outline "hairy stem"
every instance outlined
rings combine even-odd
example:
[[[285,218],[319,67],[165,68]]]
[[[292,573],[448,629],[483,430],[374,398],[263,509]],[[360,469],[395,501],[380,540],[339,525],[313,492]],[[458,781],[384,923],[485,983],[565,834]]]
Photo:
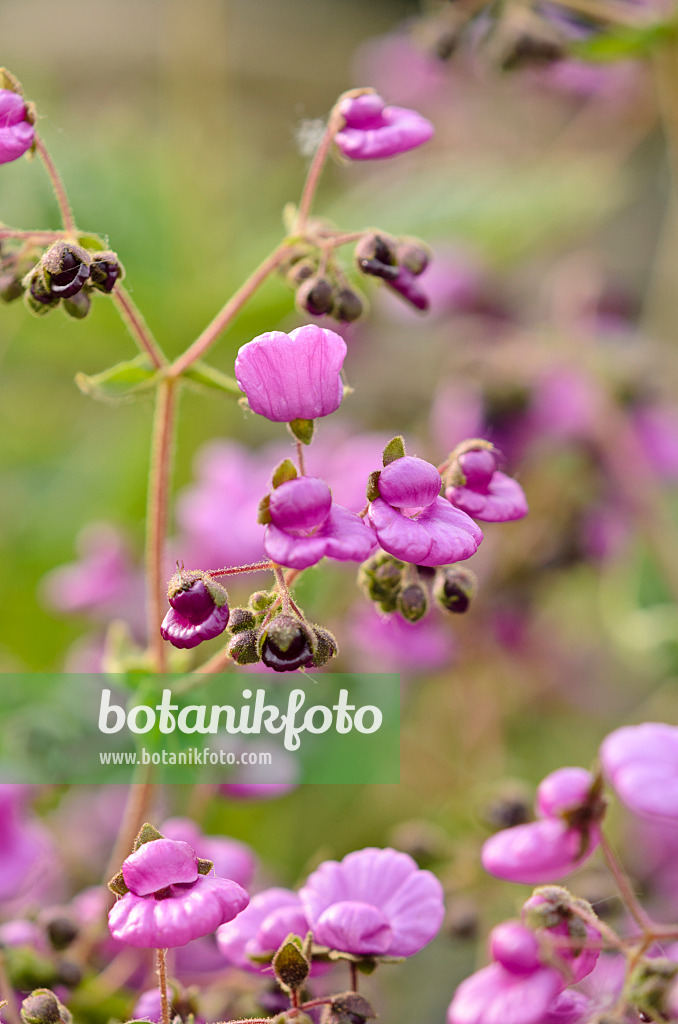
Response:
[[[164,559],[169,513],[169,497],[173,450],[174,423],[176,402],[176,382],[170,379],[164,379],[157,388],[151,452],[148,499],[146,549],[147,611],[148,642],[156,671],[163,672],[166,667],[166,647],[159,630],[165,605],[165,568]]]
[[[637,924],[646,936],[652,934],[654,928],[654,924],[640,904],[630,885],[629,879],[614,852],[605,834],[601,832],[601,850],[608,868],[613,877],[626,908]]]
[[[342,96],[330,113],[330,115],[325,132],[315,153],[304,184],[300,200],[296,225],[296,230],[301,233],[305,229],[315,196],[321,176],[335,136],[342,126],[344,120],[338,109]]]
[[[231,322],[254,293],[283,260],[287,254],[288,242],[283,242],[266,258],[235,294],[229,300],[193,344],[171,364],[167,372],[170,377],[177,378],[187,371],[192,364],[204,356],[204,355]]]
[[[48,244],[64,238],[64,231],[21,230],[12,228],[0,228],[0,241],[13,239],[28,242],[35,242],[35,244]]]
[[[159,347],[143,317],[133,301],[129,293],[119,282],[112,291],[111,296],[130,334],[141,351],[147,355],[151,362],[156,368],[160,369],[167,364],[167,360]]]
[[[35,137],[35,147],[44,165],[51,182],[58,205],[65,234],[73,235],[77,232],[73,214],[63,182],[41,137],[36,132]]]
[[[162,1024],[170,1024],[170,1010],[167,992],[166,952],[167,951],[163,949],[157,949],[157,970],[158,980],[161,1002],[161,1018]]]

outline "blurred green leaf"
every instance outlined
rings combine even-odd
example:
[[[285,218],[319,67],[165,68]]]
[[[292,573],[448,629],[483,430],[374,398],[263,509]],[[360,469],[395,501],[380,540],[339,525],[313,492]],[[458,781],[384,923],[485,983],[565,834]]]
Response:
[[[216,369],[201,361],[197,361],[183,376],[188,380],[210,390],[225,392],[237,398],[242,398],[243,394],[234,378]]]
[[[650,56],[661,43],[675,35],[677,26],[671,22],[661,22],[630,28],[626,27],[595,36],[575,45],[573,51],[575,56],[589,61],[604,62],[630,58],[640,58]]]
[[[137,396],[147,393],[155,387],[158,374],[157,370],[150,366],[145,356],[140,355],[133,359],[122,362],[98,374],[90,376],[83,373],[76,374],[75,380],[78,387],[84,394],[105,402],[117,402],[130,400]]]

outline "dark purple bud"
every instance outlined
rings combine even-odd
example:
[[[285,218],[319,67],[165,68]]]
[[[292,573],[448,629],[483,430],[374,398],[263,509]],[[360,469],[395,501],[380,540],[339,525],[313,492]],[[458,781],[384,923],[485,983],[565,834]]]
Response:
[[[401,266],[395,279],[391,280],[387,280],[387,284],[405,300],[417,309],[423,312],[427,311],[430,303],[428,297],[419,287],[415,276],[407,267]]]
[[[356,263],[361,272],[387,280],[395,280],[398,276],[397,258],[396,254],[398,242],[392,237],[380,232],[370,232],[361,238],[356,247],[355,253]]]
[[[563,58],[564,54],[563,48],[555,40],[530,33],[524,33],[517,38],[501,63],[502,69],[508,71],[536,65],[552,63]]]
[[[398,611],[405,620],[411,622],[416,622],[425,617],[428,611],[428,595],[426,589],[417,583],[412,583],[401,590],[398,595],[396,605]]]
[[[38,266],[24,278],[23,283],[27,290],[25,293],[25,300],[30,310],[41,316],[58,304],[59,299],[51,294],[49,287],[42,272],[40,267]]]
[[[261,660],[259,652],[258,641],[258,633],[254,630],[246,630],[237,634],[229,644],[227,650],[228,656],[237,664],[242,665],[258,663]]]
[[[259,638],[259,647],[262,663],[278,672],[291,671],[310,665],[313,661],[315,650],[314,638],[308,626],[301,620],[291,615],[282,614],[275,617],[261,632]]]
[[[357,291],[347,287],[341,289],[337,292],[332,310],[332,316],[340,322],[350,323],[356,321],[363,315],[364,309],[364,300]]]
[[[311,277],[317,273],[317,265],[312,261],[308,259],[303,259],[293,265],[287,274],[287,280],[292,287],[296,288]]]
[[[52,295],[62,298],[68,298],[78,294],[90,276],[90,267],[91,259],[89,253],[83,248],[63,242],[57,242],[47,250],[41,261]]]
[[[454,566],[442,568],[437,572],[433,588],[434,597],[441,607],[453,613],[463,613],[467,611],[476,592],[477,586],[477,579],[474,573],[465,568]]]
[[[313,316],[320,316],[330,312],[334,303],[335,290],[332,284],[325,278],[318,276],[311,276],[301,284],[297,291],[295,300],[297,307]]]
[[[115,253],[109,251],[93,254],[90,270],[92,284],[98,290],[108,294],[113,291],[116,281],[124,277],[124,270]]]
[[[168,597],[171,607],[161,625],[161,636],[179,648],[192,648],[204,641],[215,637],[223,632],[229,622],[229,609],[226,590],[204,573],[181,570],[171,578],[168,590]]]
[[[78,926],[72,918],[61,916],[57,916],[52,918],[47,922],[46,929],[48,939],[53,948],[58,951],[66,949],[77,937],[79,933]]]

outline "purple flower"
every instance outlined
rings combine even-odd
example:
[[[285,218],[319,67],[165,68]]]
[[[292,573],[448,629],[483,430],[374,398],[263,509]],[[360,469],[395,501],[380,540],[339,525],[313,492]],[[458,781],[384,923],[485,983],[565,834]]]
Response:
[[[446,488],[445,497],[455,506],[481,521],[501,522],[519,519],[525,516],[528,511],[525,495],[517,481],[498,470],[497,452],[485,446],[464,451],[458,458],[452,470],[452,485]],[[461,482],[457,484],[457,476]]]
[[[231,920],[247,906],[249,898],[244,889],[234,881],[200,873],[197,855],[187,843],[161,838],[143,844],[124,861],[122,873],[128,891],[109,912],[109,927],[114,938],[131,946],[145,948],[175,948],[214,931],[222,924]]]
[[[235,920],[220,927],[217,932],[217,943],[221,953],[228,963],[245,970],[258,973],[269,965],[254,963],[249,957],[274,953],[289,934],[294,933],[304,938],[309,929],[309,924],[299,897],[295,892],[284,888],[274,887],[263,891],[254,896],[247,907]]]
[[[482,540],[482,532],[466,514],[439,496],[441,481],[440,475],[434,466],[420,458],[404,456],[388,464],[380,473],[378,487],[380,496],[370,503],[367,519],[374,528],[380,545],[387,552],[404,561],[425,566],[438,566],[466,559],[474,554]]]
[[[623,727],[609,734],[602,743],[600,755],[604,771],[612,786],[626,805],[637,814],[678,821],[678,727],[656,722],[650,722],[634,726]]]
[[[541,1024],[584,1024],[591,1019],[593,1007],[590,999],[582,993],[571,989],[565,989],[556,999],[543,1018]]]
[[[366,160],[387,158],[417,147],[430,139],[434,131],[432,123],[414,110],[394,106],[386,107],[382,98],[374,92],[366,92],[359,95],[347,96],[339,104],[339,111],[344,120],[344,126],[335,137],[335,142],[343,155],[353,160]]]
[[[253,411],[275,422],[291,422],[298,419],[309,420],[329,415],[340,406],[343,396],[343,383],[340,376],[347,349],[346,343],[338,334],[315,325],[306,325],[287,334],[277,331],[262,334],[240,348],[235,363],[235,376]]]
[[[271,521],[265,531],[264,548],[270,559],[284,566],[301,569],[314,565],[326,556],[341,560],[364,561],[376,547],[376,540],[372,531],[359,516],[332,502],[330,489],[325,482],[318,478],[304,476],[284,482],[271,493],[269,506]]]
[[[164,822],[160,830],[166,838],[187,843],[196,851],[197,855],[213,861],[215,872],[218,876],[228,878],[245,888],[251,884],[256,866],[256,858],[248,846],[244,843],[232,838],[202,834],[201,830],[191,819],[176,817]]]
[[[511,972],[499,963],[494,963],[469,976],[458,988],[448,1009],[447,1024],[542,1024],[547,1013],[553,1006],[564,986],[562,977],[554,968],[540,967],[527,974]]]
[[[536,891],[524,904],[522,910],[523,919],[534,924],[537,933],[545,944],[550,963],[561,970],[568,983],[573,984],[579,982],[593,971],[599,958],[601,937],[599,932],[591,925],[584,921],[571,910],[569,904],[574,902],[567,891],[558,887],[546,887]]]
[[[33,145],[35,132],[25,103],[20,94],[7,89],[0,89],[0,164],[11,162],[19,158]]]
[[[325,862],[311,874],[299,894],[316,942],[321,945],[356,955],[410,956],[422,949],[438,932],[444,915],[443,892],[440,883],[430,871],[420,870],[409,855],[390,849],[367,848],[347,855],[341,862],[331,861]]]
[[[552,773],[543,780],[537,792],[536,810],[541,820],[517,826],[497,832],[484,843],[481,858],[484,867],[489,873],[505,880],[527,884],[541,884],[557,880],[578,868],[597,848],[600,838],[598,821],[605,809],[595,789],[593,776],[581,768],[564,768]]]
[[[178,648],[194,648],[202,642],[220,635],[225,629],[229,620],[229,610],[226,591],[205,573],[180,570],[171,578],[168,589],[168,597],[171,607],[166,614],[160,628],[161,636]]]

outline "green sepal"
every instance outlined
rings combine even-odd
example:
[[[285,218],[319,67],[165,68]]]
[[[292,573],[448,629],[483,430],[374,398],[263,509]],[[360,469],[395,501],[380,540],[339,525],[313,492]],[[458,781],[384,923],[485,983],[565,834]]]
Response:
[[[197,865],[198,873],[202,875],[208,875],[212,871],[214,867],[214,863],[210,860],[205,858],[197,858]]]
[[[310,972],[310,961],[303,952],[301,939],[296,934],[290,934],[275,953],[272,964],[277,980],[282,987],[291,992],[295,992],[302,988]]]
[[[405,456],[405,448],[404,439],[400,434],[387,443],[383,451],[383,466],[385,467],[394,461]]]
[[[124,880],[122,869],[107,883],[110,890],[112,892],[117,896],[124,896],[130,891]]]
[[[163,838],[163,836],[155,827],[148,823],[145,823],[141,828],[134,842],[133,848],[133,852],[137,852],[141,846],[149,842],[158,840]]]
[[[197,361],[182,374],[183,378],[206,389],[226,393],[239,399],[243,398],[243,393],[234,378],[201,361]]]
[[[122,362],[98,374],[89,376],[81,372],[76,374],[75,381],[81,392],[101,401],[112,403],[131,400],[150,391],[155,387],[159,375],[157,369],[150,366],[145,356],[141,354],[131,360]]]
[[[366,488],[366,496],[368,501],[373,501],[380,497],[380,494],[378,484],[381,471],[377,470],[370,473]]]
[[[109,247],[100,236],[94,233],[85,233],[77,236],[77,241],[79,245],[88,250],[93,251],[106,251]]]
[[[271,522],[271,516],[269,508],[270,502],[270,494],[266,494],[261,500],[258,505],[257,520],[258,524],[266,525]]]
[[[298,477],[297,468],[289,457],[279,464],[274,471],[272,479],[272,484],[273,488],[277,488],[282,484]]]
[[[288,423],[288,427],[293,436],[302,443],[306,445],[310,444],[312,440],[314,431],[314,420],[304,419],[296,419]]]

